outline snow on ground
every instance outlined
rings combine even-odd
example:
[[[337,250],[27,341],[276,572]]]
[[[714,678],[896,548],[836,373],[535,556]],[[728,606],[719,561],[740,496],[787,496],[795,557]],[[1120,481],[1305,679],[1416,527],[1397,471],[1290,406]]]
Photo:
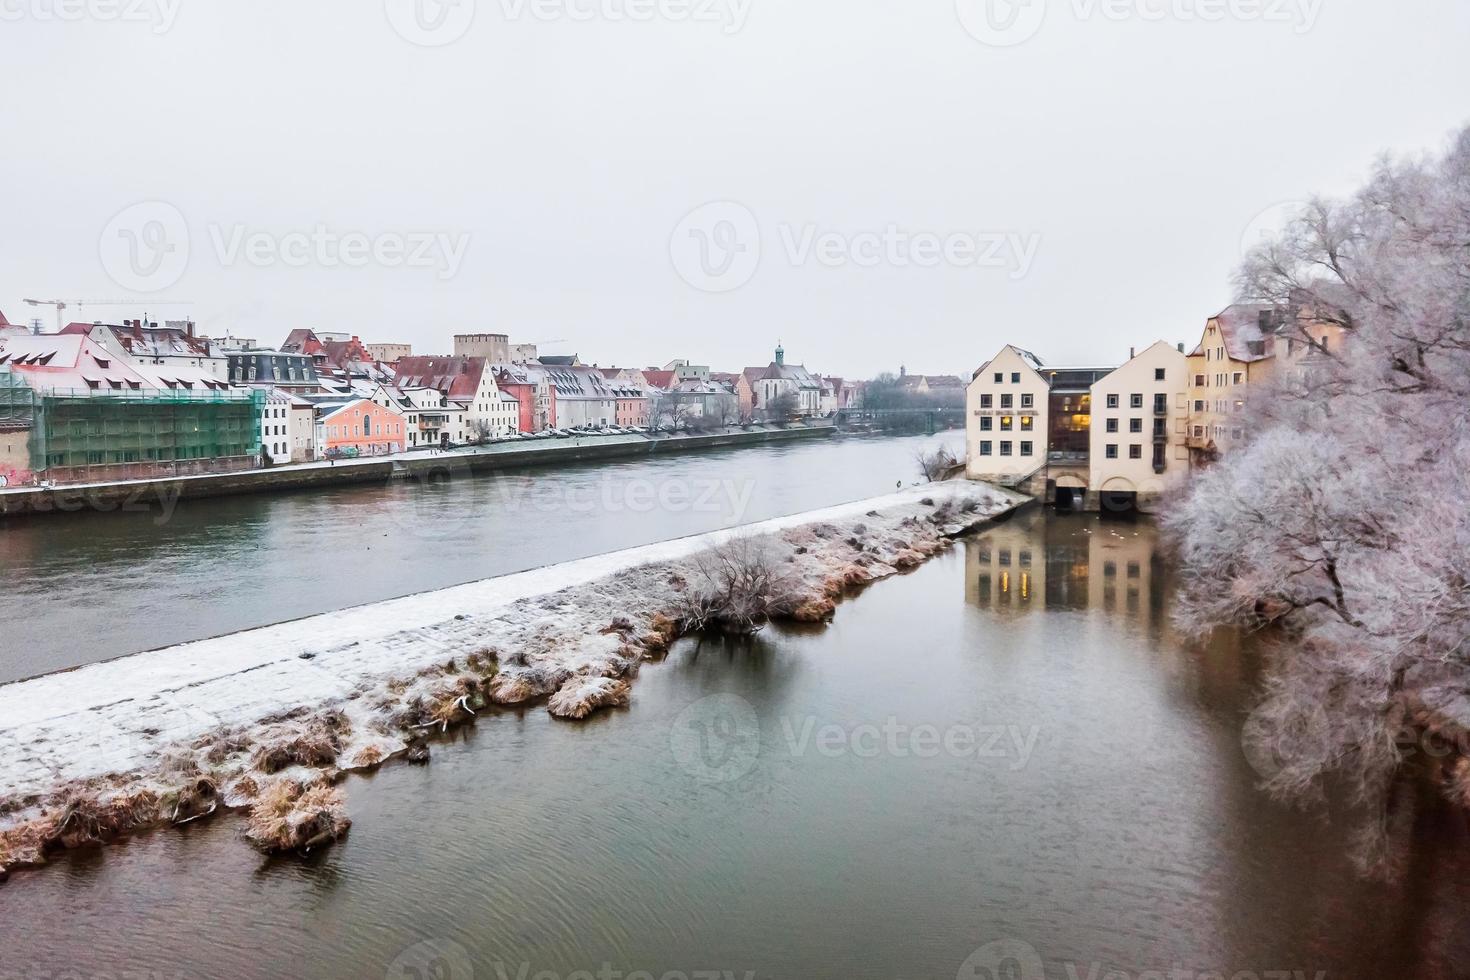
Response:
[[[35,818],[58,793],[83,785],[104,795],[143,788],[174,801],[180,779],[207,775],[227,802],[249,802],[275,774],[260,764],[259,747],[289,741],[326,716],[333,731],[319,737],[333,742],[323,773],[371,765],[411,748],[416,731],[465,722],[492,703],[515,704],[553,694],[552,712],[572,716],[626,701],[626,680],[674,634],[667,614],[701,554],[738,536],[771,542],[806,602],[797,616],[825,617],[844,580],[857,585],[910,567],[949,544],[947,539],[1017,506],[1026,498],[981,484],[953,481],[727,530],[682,538],[121,658],[0,687],[0,868],[5,865],[5,829]]]

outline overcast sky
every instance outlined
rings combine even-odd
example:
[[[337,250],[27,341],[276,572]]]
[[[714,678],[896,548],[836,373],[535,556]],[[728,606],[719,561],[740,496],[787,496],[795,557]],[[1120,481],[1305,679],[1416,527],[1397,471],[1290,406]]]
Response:
[[[66,320],[194,317],[208,334],[229,331],[274,345],[299,326],[447,353],[453,332],[500,332],[596,363],[645,366],[682,358],[728,370],[767,362],[779,338],[793,362],[855,378],[886,370],[967,374],[1005,342],[1022,343],[1052,363],[1115,362],[1156,339],[1194,342],[1206,316],[1225,304],[1241,244],[1285,202],[1356,187],[1379,150],[1433,150],[1470,117],[1470,4],[1449,0],[1007,0],[662,0],[493,0],[441,8],[436,0],[62,0],[0,0],[6,210],[0,253],[0,309],[14,322],[55,314],[22,298],[129,302],[67,309]]]

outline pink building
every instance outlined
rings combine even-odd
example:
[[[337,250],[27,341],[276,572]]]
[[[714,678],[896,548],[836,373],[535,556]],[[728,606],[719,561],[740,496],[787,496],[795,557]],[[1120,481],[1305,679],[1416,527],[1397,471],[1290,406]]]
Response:
[[[354,449],[359,456],[386,455],[403,451],[406,439],[406,422],[403,416],[368,399],[356,399],[344,402],[318,405],[318,423],[322,429],[321,443],[329,455],[347,454]]]

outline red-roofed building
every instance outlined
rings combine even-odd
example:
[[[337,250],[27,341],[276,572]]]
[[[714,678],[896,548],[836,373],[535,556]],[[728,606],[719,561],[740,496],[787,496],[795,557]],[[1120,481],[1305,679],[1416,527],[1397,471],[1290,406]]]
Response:
[[[509,435],[520,431],[521,407],[518,400],[503,398],[496,377],[495,366],[485,358],[448,356],[414,356],[401,359],[393,365],[395,386],[404,389],[427,388],[439,391],[450,401],[463,403],[466,407],[466,422],[470,429],[489,437]]]

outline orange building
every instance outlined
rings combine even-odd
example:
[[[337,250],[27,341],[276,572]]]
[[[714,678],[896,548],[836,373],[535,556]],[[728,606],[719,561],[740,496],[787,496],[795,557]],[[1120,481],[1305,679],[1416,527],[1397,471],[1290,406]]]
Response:
[[[352,399],[347,401],[318,404],[318,424],[321,430],[320,441],[328,455],[386,455],[404,451],[406,436],[406,422],[403,416],[368,399]]]

